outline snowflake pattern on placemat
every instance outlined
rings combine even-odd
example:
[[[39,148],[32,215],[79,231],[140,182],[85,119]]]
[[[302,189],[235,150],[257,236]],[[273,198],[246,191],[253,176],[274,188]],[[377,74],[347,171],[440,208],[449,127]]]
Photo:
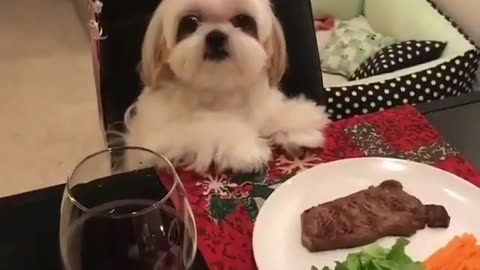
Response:
[[[300,156],[293,156],[286,153],[280,154],[274,162],[275,165],[282,175],[289,175],[296,174],[307,169],[312,167],[318,164],[322,161],[317,155],[307,154],[310,152],[306,152]]]
[[[205,179],[200,182],[199,182],[195,185],[204,187],[204,190],[203,195],[216,194],[220,196],[228,196],[231,190],[238,186],[238,185],[234,183],[230,183],[229,178],[224,174],[220,174],[222,175],[208,175]]]
[[[306,152],[299,155],[294,155],[287,153],[280,153],[273,163],[258,172],[252,173],[209,175],[204,176],[204,179],[195,184],[203,189],[202,194],[206,197],[207,203],[205,209],[209,214],[210,218],[216,222],[222,221],[230,214],[234,212],[239,204],[245,207],[251,220],[254,221],[260,209],[264,202],[273,192],[279,185],[286,181],[294,175],[302,171],[312,167],[322,162],[319,156]]]

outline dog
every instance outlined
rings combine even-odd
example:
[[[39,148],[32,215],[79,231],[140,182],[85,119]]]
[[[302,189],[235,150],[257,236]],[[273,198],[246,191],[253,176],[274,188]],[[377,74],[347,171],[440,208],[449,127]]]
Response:
[[[126,145],[149,148],[163,155],[175,165],[201,173],[213,168],[217,171],[251,172],[260,170],[271,158],[271,145],[279,145],[291,151],[307,148],[317,148],[323,146],[325,138],[323,132],[329,121],[324,108],[302,97],[287,99],[278,87],[287,65],[286,47],[282,28],[272,9],[269,0],[163,0],[154,13],[145,34],[142,50],[141,74],[145,87],[135,103],[135,116],[127,119]],[[133,164],[153,162],[132,154],[126,157],[127,163]]]

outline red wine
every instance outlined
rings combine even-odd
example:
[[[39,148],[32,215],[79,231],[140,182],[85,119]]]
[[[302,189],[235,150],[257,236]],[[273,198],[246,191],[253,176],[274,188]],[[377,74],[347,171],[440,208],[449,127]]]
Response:
[[[145,200],[118,200],[92,209],[78,219],[76,223],[71,225],[67,234],[68,239],[64,257],[65,270],[185,270],[184,259],[181,247],[184,241],[185,227],[183,221],[176,214],[175,209],[165,204],[154,206],[155,201]]]

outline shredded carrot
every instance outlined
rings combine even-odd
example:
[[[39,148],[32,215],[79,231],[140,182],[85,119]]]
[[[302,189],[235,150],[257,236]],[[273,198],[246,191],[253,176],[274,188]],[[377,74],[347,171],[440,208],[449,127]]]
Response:
[[[471,234],[462,234],[464,235],[454,237],[446,246],[441,248],[424,261],[425,270],[480,270],[480,247],[477,243],[477,239]]]

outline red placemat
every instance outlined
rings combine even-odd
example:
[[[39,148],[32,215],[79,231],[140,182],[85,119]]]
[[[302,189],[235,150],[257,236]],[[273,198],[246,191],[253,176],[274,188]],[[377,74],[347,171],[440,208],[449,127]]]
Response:
[[[453,173],[480,186],[480,174],[474,170],[472,166],[461,157],[457,151],[444,141],[438,132],[429,124],[427,120],[412,107],[408,106],[391,110],[332,123],[327,130],[327,141],[324,148],[305,153],[302,157],[293,157],[281,150],[275,151],[273,160],[263,172],[246,175],[210,175],[200,176],[190,172],[181,172],[180,176],[185,184],[196,219],[199,238],[198,246],[211,270],[247,270],[256,269],[252,251],[252,238],[253,224],[260,207],[277,186],[297,173],[321,163],[347,158],[370,156],[395,157],[429,164]]]

